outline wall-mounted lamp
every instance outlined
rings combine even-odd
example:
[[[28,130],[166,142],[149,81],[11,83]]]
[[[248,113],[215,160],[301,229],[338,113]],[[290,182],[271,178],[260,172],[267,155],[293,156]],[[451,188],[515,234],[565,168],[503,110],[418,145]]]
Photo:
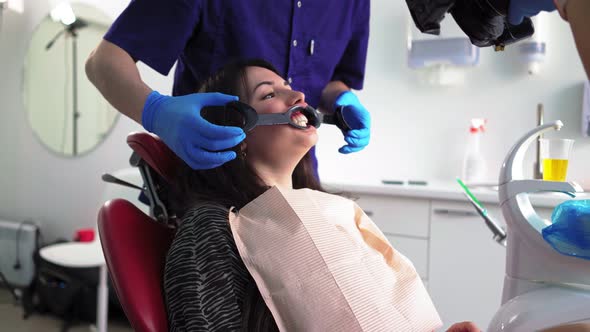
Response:
[[[54,6],[50,13],[52,20],[56,22],[60,22],[65,25],[70,25],[76,21],[76,17],[72,8],[69,2],[63,1]]]

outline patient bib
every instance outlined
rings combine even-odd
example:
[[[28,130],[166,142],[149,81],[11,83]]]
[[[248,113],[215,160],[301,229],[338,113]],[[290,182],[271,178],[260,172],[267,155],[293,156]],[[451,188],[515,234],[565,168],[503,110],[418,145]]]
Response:
[[[421,280],[411,262],[391,246],[383,234],[355,202],[342,197],[308,189],[286,190],[273,187],[235,213],[230,212],[229,218],[232,232],[239,252],[281,331],[433,331],[442,325],[440,318]]]

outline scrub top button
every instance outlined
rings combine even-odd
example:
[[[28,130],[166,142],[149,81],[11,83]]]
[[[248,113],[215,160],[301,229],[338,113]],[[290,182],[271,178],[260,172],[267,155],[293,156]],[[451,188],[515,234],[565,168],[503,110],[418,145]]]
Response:
[[[297,2],[297,7],[300,8],[301,8],[302,4],[302,2],[300,1]]]
[[[296,47],[297,45],[297,40],[293,40],[293,46]]]
[[[291,77],[288,77],[288,83],[291,84],[292,82],[293,81]]]

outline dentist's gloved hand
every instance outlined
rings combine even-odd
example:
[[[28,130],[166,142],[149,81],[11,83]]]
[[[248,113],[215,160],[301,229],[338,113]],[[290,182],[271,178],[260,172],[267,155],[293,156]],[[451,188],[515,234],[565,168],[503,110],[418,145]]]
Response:
[[[553,0],[510,0],[508,12],[508,20],[510,24],[517,25],[521,23],[525,17],[532,17],[536,15],[542,11],[552,11],[556,9],[555,4]]]
[[[366,109],[360,102],[355,94],[350,91],[345,91],[337,97],[334,103],[334,110],[342,106],[343,106],[342,114],[343,118],[352,129],[344,133],[344,138],[347,144],[338,149],[340,153],[347,154],[352,152],[356,152],[361,150],[369,144],[370,136],[370,131],[371,121],[369,112]]]
[[[209,169],[214,168],[236,158],[236,153],[232,151],[222,151],[238,145],[245,137],[244,131],[238,127],[214,125],[200,116],[200,109],[205,106],[220,106],[232,101],[238,100],[238,97],[219,93],[197,93],[176,97],[162,95],[153,90],[147,97],[142,114],[142,124],[145,129],[159,136],[165,143],[171,149],[193,169]]]

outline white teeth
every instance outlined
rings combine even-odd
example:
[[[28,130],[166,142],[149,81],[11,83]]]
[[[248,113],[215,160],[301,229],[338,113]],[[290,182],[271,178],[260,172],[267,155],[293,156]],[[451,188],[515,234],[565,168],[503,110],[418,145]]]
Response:
[[[306,127],[308,122],[307,117],[300,113],[299,113],[292,115],[292,121],[297,125],[302,127]]]

